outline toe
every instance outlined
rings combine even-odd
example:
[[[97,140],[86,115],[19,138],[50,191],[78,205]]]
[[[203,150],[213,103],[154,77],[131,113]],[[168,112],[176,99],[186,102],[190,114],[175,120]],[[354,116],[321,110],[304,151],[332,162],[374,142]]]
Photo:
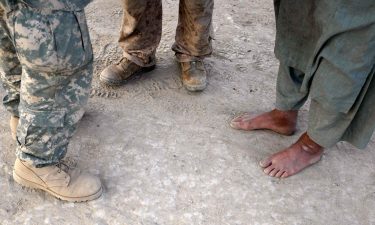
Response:
[[[265,168],[270,166],[272,162],[272,158],[270,157],[268,158],[267,158],[263,160],[260,161],[259,164],[262,168]]]
[[[230,126],[233,128],[238,129],[247,129],[248,124],[249,122],[253,117],[253,115],[249,113],[245,113],[241,115],[237,117],[236,117],[230,122]]]
[[[280,170],[276,173],[275,177],[280,178],[281,178],[281,177],[285,171],[281,170]]]
[[[240,115],[242,116],[235,117],[230,123],[230,126],[233,128],[237,129],[241,129],[242,128],[241,125],[242,121],[243,123],[243,119],[244,115]]]
[[[230,122],[234,122],[234,123],[242,121],[242,119],[244,115],[243,114],[239,116],[238,116],[231,120],[233,121]]]
[[[241,127],[240,126],[240,122],[238,122],[233,120],[230,122],[230,126],[235,129],[240,129]]]
[[[284,178],[289,177],[289,176],[287,172],[283,172],[283,175],[282,173],[281,178]]]
[[[275,169],[272,170],[269,174],[269,176],[273,177],[277,176],[276,175],[279,171],[279,170],[275,168]]]
[[[270,175],[270,174],[275,168],[271,166],[268,167],[263,170],[265,174]]]

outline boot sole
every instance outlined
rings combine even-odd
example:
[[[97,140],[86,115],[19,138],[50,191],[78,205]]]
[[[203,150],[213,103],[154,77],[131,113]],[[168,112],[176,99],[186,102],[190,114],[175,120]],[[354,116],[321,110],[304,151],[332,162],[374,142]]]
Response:
[[[207,84],[194,86],[188,85],[183,84],[185,88],[189,91],[193,92],[197,92],[202,91],[206,88]]]
[[[131,75],[125,79],[121,80],[114,80],[106,78],[100,76],[99,79],[101,82],[107,85],[114,86],[119,86],[125,84],[130,77],[136,76],[140,74],[149,72],[155,69],[156,66],[154,65],[149,67],[144,67],[138,71]]]
[[[87,196],[79,197],[71,197],[60,195],[53,191],[34,182],[28,180],[19,176],[14,170],[13,173],[13,179],[19,184],[25,187],[27,187],[33,189],[39,189],[44,191],[61,200],[67,201],[70,202],[84,202],[94,200],[100,197],[103,191],[102,187],[95,193],[91,195]]]

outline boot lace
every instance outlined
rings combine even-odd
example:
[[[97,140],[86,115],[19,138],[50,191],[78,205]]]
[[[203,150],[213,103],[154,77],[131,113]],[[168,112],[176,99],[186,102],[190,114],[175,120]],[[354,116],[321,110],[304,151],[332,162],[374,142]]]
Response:
[[[67,157],[66,159],[60,161],[55,165],[59,168],[58,173],[62,173],[60,172],[63,171],[67,173],[70,171],[68,170],[74,169],[77,165],[76,160],[72,159],[74,158]]]
[[[124,62],[125,63],[129,61],[126,57],[123,57],[117,61],[116,64],[119,65],[123,63]]]

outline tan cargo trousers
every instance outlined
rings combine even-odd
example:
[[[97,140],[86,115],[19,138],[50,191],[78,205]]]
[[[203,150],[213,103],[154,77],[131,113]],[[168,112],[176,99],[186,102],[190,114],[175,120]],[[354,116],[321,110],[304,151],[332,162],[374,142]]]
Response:
[[[162,21],[162,0],[123,0],[123,21],[120,33],[119,44],[122,48],[124,52],[124,56],[133,62],[144,67],[155,65],[155,53],[161,39]],[[212,17],[214,4],[214,0],[179,0],[179,19],[175,38],[175,42],[171,49],[176,52],[176,57],[179,62],[185,62],[198,60],[211,54],[212,50],[211,42],[212,36]]]

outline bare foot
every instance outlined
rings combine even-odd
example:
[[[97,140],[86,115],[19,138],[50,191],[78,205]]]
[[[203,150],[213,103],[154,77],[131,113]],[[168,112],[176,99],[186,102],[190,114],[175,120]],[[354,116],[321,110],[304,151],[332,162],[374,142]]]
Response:
[[[305,132],[295,144],[284,150],[274,154],[264,160],[260,162],[260,166],[264,169],[264,173],[272,177],[285,178],[293,175],[299,172],[305,168],[319,161],[323,153],[323,147],[314,142]]]
[[[285,135],[291,135],[295,132],[298,113],[298,110],[282,111],[275,109],[271,111],[264,113],[260,115],[250,114],[252,113],[246,113],[234,119],[230,122],[231,127],[235,129],[250,131],[253,130],[258,130],[262,129],[269,130]]]

